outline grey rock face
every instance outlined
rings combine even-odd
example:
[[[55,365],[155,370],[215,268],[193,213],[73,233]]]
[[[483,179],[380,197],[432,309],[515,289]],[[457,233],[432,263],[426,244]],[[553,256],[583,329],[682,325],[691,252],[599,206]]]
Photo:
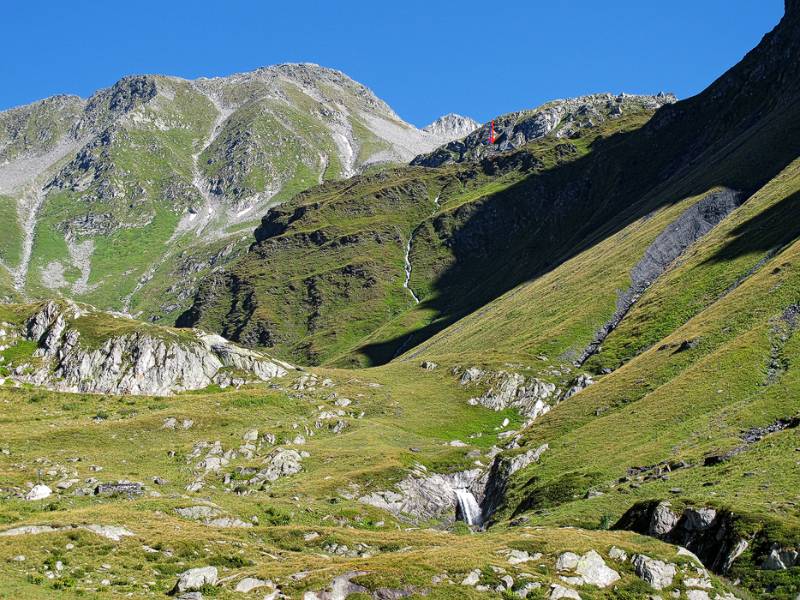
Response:
[[[533,463],[538,462],[545,451],[549,448],[549,444],[542,444],[541,446],[513,456],[500,455],[496,456],[490,469],[481,505],[482,513],[482,521],[487,521],[502,504],[511,477],[517,472]]]
[[[574,365],[581,366],[593,355],[597,353],[606,337],[616,328],[642,294],[667,270],[669,266],[693,244],[709,232],[745,201],[746,197],[743,193],[728,189],[722,189],[708,194],[685,211],[663,231],[659,234],[646,250],[643,257],[631,270],[631,286],[618,297],[614,314],[597,332],[594,339],[584,350]]]
[[[649,533],[656,536],[665,535],[672,531],[678,521],[678,516],[672,511],[668,502],[661,502],[656,507],[650,520]]]
[[[285,375],[292,367],[257,352],[238,347],[221,337],[196,331],[179,332],[156,327],[137,326],[131,321],[131,332],[106,339],[97,347],[88,347],[82,344],[80,331],[69,324],[78,317],[114,318],[126,323],[123,317],[96,312],[88,312],[73,305],[64,306],[51,301],[44,304],[27,322],[27,338],[39,344],[35,355],[42,359],[41,364],[17,375],[17,380],[62,391],[165,396],[181,391],[201,389],[215,383],[225,386],[230,383],[233,373],[238,373],[240,381],[265,381]]]
[[[680,515],[674,512],[668,502],[646,502],[635,505],[627,511],[613,527],[615,529],[626,529],[653,536],[688,549],[707,567],[716,573],[725,573],[730,569],[733,563],[749,545],[748,540],[741,538],[729,513],[721,512],[709,507],[686,507]]]
[[[783,548],[774,544],[762,565],[762,569],[773,570],[785,570],[796,566],[800,566],[800,550],[789,548]]]
[[[358,501],[386,510],[399,517],[423,519],[454,517],[458,500],[456,490],[468,490],[477,498],[482,498],[485,482],[485,474],[479,468],[445,475],[441,474],[428,474],[420,468],[398,483],[395,490],[376,492],[360,497]]]

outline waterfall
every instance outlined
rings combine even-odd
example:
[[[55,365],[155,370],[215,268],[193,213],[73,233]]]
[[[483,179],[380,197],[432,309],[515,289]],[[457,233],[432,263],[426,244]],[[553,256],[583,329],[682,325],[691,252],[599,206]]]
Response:
[[[419,303],[419,299],[412,289],[409,286],[412,270],[412,266],[410,260],[410,254],[412,246],[413,232],[408,240],[405,251],[404,261],[405,279],[403,286],[405,288],[409,291],[416,305]]]
[[[459,488],[454,490],[457,502],[457,519],[459,515],[468,525],[475,526],[480,526],[482,523],[481,514],[481,510],[474,495],[468,490],[463,488]]]

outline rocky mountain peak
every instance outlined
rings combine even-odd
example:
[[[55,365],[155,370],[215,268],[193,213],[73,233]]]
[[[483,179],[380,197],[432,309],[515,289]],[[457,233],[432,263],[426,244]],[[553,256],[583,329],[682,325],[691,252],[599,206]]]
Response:
[[[437,119],[427,126],[423,128],[423,131],[430,133],[439,137],[444,137],[450,140],[455,139],[459,139],[468,135],[482,125],[470,117],[466,117],[455,113],[449,113]]]
[[[434,167],[449,163],[479,160],[483,157],[518,148],[526,144],[550,135],[560,138],[578,138],[584,129],[596,126],[609,119],[616,119],[631,111],[654,111],[667,104],[675,103],[677,99],[673,94],[661,92],[655,95],[596,94],[567,99],[553,100],[534,109],[505,114],[494,119],[495,143],[490,145],[490,124],[484,124],[461,139],[449,142],[430,153],[417,156],[411,164]]]

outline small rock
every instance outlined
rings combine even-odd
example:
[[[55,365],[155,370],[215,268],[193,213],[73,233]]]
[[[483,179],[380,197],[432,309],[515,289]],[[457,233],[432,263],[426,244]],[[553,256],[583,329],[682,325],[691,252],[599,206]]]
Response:
[[[468,586],[475,586],[480,580],[481,572],[479,569],[475,569],[468,574],[461,583],[461,585]]]
[[[537,582],[529,582],[524,585],[515,592],[518,597],[524,599],[534,590],[538,590],[542,587],[541,583]]]
[[[514,565],[522,564],[534,559],[528,552],[519,550],[512,550],[509,554],[507,559],[509,564]]]
[[[581,596],[576,591],[562,586],[558,584],[551,584],[551,588],[549,597],[551,600],[555,600],[563,598],[567,598],[575,600],[581,600]]]
[[[218,579],[218,572],[216,567],[210,566],[198,568],[190,569],[180,574],[178,579],[172,591],[173,594],[199,590],[206,585],[216,586]]]
[[[609,551],[609,556],[611,559],[623,562],[627,561],[627,553],[623,550],[615,546],[611,546],[613,547]]]
[[[556,562],[555,567],[557,571],[574,571],[578,564],[580,557],[576,554],[572,552],[565,552],[559,556]]]
[[[266,580],[262,580],[251,577],[246,577],[239,581],[235,588],[235,592],[247,593],[255,589],[263,587],[274,587],[273,582]]]

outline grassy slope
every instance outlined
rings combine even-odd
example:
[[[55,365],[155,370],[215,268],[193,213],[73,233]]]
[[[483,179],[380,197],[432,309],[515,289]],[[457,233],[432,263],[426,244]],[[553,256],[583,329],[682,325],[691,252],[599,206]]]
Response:
[[[339,384],[333,389],[355,400],[355,408],[366,413],[363,419],[348,418],[349,427],[338,437],[323,430],[302,447],[310,453],[302,473],[275,483],[269,490],[241,497],[224,491],[220,477],[208,476],[205,490],[188,498],[182,488],[192,480],[191,467],[184,459],[197,440],[220,440],[225,448],[239,446],[243,433],[251,427],[275,433],[279,440],[296,435],[291,423],[312,424],[316,405],[325,404],[329,389],[299,394],[281,387],[191,394],[175,398],[120,398],[0,389],[0,416],[5,434],[2,445],[12,453],[0,456],[0,470],[5,486],[24,486],[26,481],[53,480],[39,457],[77,471],[79,478],[94,476],[103,481],[125,479],[140,481],[161,495],[137,499],[86,497],[65,494],[36,504],[6,497],[0,505],[0,530],[21,524],[121,524],[133,530],[136,536],[112,543],[82,530],[12,538],[0,545],[0,593],[16,598],[44,598],[58,591],[65,597],[87,592],[101,597],[130,592],[136,597],[160,597],[174,584],[175,574],[193,566],[218,565],[224,576],[253,575],[278,579],[293,598],[303,590],[324,588],[335,575],[358,569],[370,572],[359,580],[370,587],[416,585],[428,588],[430,598],[501,597],[493,593],[481,595],[456,583],[472,568],[484,569],[489,582],[498,580],[490,566],[504,567],[520,582],[519,572],[530,571],[534,580],[553,581],[553,558],[563,550],[583,551],[593,548],[606,555],[611,544],[670,560],[681,560],[670,547],[640,536],[600,531],[524,528],[481,535],[464,535],[464,529],[409,529],[382,512],[340,497],[339,491],[355,483],[364,491],[384,489],[417,461],[439,471],[468,466],[468,450],[486,450],[505,415],[467,406],[465,393],[443,373],[427,373],[424,379],[387,366],[366,378],[356,380],[351,372],[327,371]],[[173,509],[196,504],[200,498],[212,500],[227,513],[246,519],[257,516],[261,524],[248,530],[216,529],[178,517]],[[517,548],[546,554],[535,566],[510,567],[496,550]],[[371,546],[372,558],[349,558],[330,555],[323,547],[333,541],[353,547],[362,542]],[[625,566],[613,565],[625,575],[617,590],[636,598],[647,589]],[[195,422],[190,430],[167,431],[161,427],[166,417],[191,418]],[[475,446],[454,449],[442,443],[477,432],[485,433]],[[51,581],[43,575],[59,559],[66,565],[63,576]],[[431,576],[447,571],[457,585],[430,586]],[[234,598],[230,582],[221,590],[208,590],[209,595]],[[291,583],[288,574],[309,570],[308,578]],[[581,593],[587,598],[611,597],[589,588]],[[314,530],[322,535],[314,541],[304,541],[302,536]],[[236,459],[231,466],[257,464],[258,460]],[[152,485],[151,477],[157,475],[168,481],[161,486]],[[453,391],[445,401],[438,393],[443,387]],[[145,552],[144,545],[173,554]],[[20,553],[27,557],[22,563],[9,560]],[[382,381],[386,387],[371,387],[367,381]],[[90,470],[90,465],[103,466],[102,472]],[[76,455],[80,462],[66,462]]]
[[[507,193],[532,173],[544,173],[591,154],[593,142],[640,126],[651,114],[640,110],[586,131],[583,137],[567,142],[552,137],[529,145],[524,150],[497,158],[481,166],[467,165],[434,170],[411,167],[384,171],[338,184],[328,184],[301,194],[269,214],[256,238],[262,241],[219,277],[205,284],[193,322],[248,344],[265,344],[256,331],[269,331],[268,345],[277,345],[273,350],[299,361],[343,366],[362,365],[390,360],[413,331],[447,322],[494,293],[490,288],[477,296],[467,293],[475,281],[487,281],[497,269],[490,264],[478,265],[465,282],[452,277],[444,286],[437,282],[460,260],[452,248],[452,239],[477,209],[498,194]],[[416,307],[409,292],[403,288],[405,245],[413,235],[411,288],[424,302]],[[387,348],[372,355],[365,348],[385,344]]]

